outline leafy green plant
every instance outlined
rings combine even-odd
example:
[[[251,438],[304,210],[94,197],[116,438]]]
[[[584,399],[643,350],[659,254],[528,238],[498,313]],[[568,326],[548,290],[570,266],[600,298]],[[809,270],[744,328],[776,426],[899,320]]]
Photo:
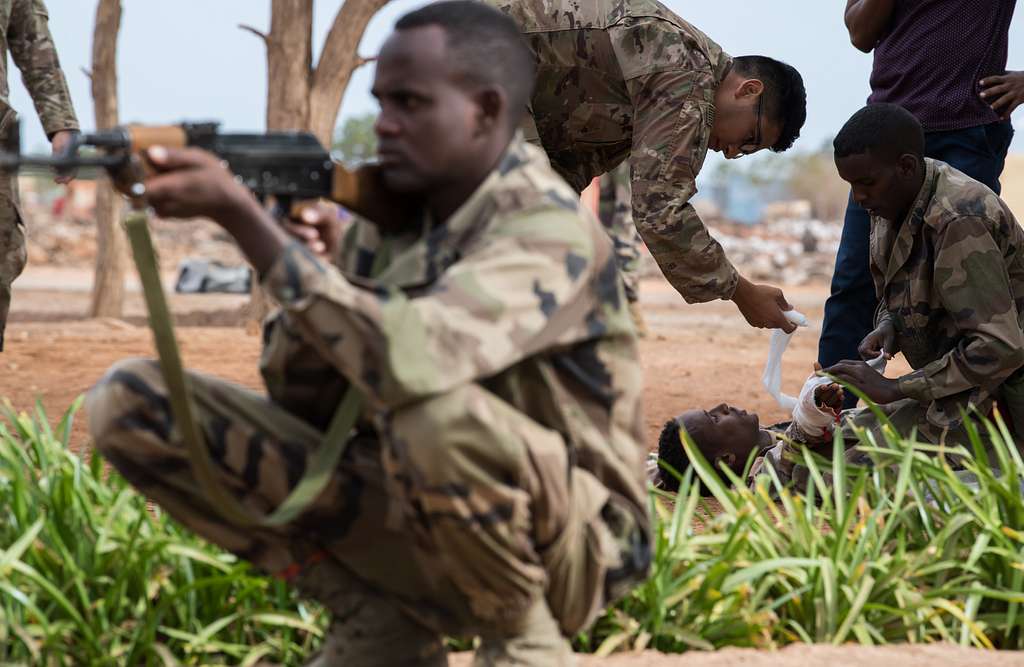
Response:
[[[576,640],[578,649],[606,653],[625,648],[654,648],[668,652],[735,646],[774,647],[794,642],[879,643],[948,641],[983,647],[1022,648],[1024,615],[1024,462],[999,420],[971,431],[971,449],[926,446],[885,429],[878,440],[862,432],[860,445],[875,460],[872,467],[851,467],[840,454],[828,461],[805,454],[811,480],[806,495],[793,493],[771,477],[762,477],[754,489],[724,484],[690,441],[685,443],[693,467],[683,475],[678,496],[652,492],[654,564],[649,578]],[[115,473],[107,473],[98,455],[83,459],[66,448],[77,401],[52,430],[41,408],[32,417],[3,408],[9,426],[0,422],[0,500],[8,510],[0,527],[0,663],[63,665],[302,663],[315,648],[327,620],[322,610],[298,601],[283,583],[259,575],[234,557],[190,534],[135,492]],[[699,495],[699,479],[709,488],[719,507],[709,509]]]
[[[263,659],[299,665],[313,649],[326,621],[322,611],[298,601],[283,583],[258,575],[246,564],[189,533],[156,508],[151,508],[117,473],[106,474],[99,455],[86,462],[66,448],[78,400],[52,431],[40,406],[34,418],[13,412],[8,403],[3,411],[9,425],[0,424],[0,504],[6,508],[6,519],[0,523],[0,663],[71,665],[201,664],[220,663],[252,665]]]
[[[849,467],[837,437],[831,462],[804,453],[811,479],[805,495],[793,493],[775,477],[762,476],[751,490],[732,475],[732,487],[725,485],[689,439],[683,442],[693,467],[681,476],[680,491],[667,502],[651,501],[658,518],[654,531],[654,562],[649,579],[601,619],[583,644],[603,654],[624,646],[650,647],[669,652],[730,646],[774,647],[793,642],[868,643],[947,641],[987,648],[1024,648],[1021,604],[1024,600],[1024,463],[1005,426],[998,420],[970,428],[971,448],[929,446],[897,435],[887,424],[879,442],[868,432],[859,433],[859,447],[870,454],[873,466]],[[700,503],[698,476],[723,509],[697,532],[693,523]]]

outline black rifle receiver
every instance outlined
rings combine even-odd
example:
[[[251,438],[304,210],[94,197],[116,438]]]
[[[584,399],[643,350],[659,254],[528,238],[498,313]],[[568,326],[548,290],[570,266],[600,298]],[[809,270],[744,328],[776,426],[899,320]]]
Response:
[[[90,133],[76,133],[68,147],[59,155],[24,155],[20,149],[20,125],[13,125],[6,134],[0,154],[0,169],[15,170],[25,166],[49,167],[60,173],[82,167],[101,167],[108,171],[115,186],[130,197],[142,195],[143,162],[137,156],[152,146],[202,148],[225,160],[230,171],[262,201],[273,199],[279,212],[287,214],[295,201],[328,198],[373,222],[385,224],[406,219],[417,210],[417,202],[406,197],[397,197],[387,189],[376,165],[367,165],[351,171],[332,160],[329,153],[311,133],[296,131],[278,131],[263,133],[223,133],[216,122],[186,123],[178,125],[160,126],[129,125]]]

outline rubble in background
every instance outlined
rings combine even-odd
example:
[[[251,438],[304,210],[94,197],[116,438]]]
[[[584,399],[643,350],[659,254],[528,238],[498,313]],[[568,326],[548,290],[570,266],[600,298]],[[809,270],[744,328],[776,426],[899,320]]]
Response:
[[[828,223],[811,219],[809,203],[799,200],[765,205],[765,221],[756,225],[745,225],[723,219],[711,203],[696,201],[697,211],[738,269],[751,280],[787,285],[829,282],[842,227],[840,222]],[[59,188],[37,189],[37,184],[22,180],[22,205],[28,219],[29,260],[32,265],[92,268],[96,250],[96,236],[90,208],[90,187],[82,185],[68,195]],[[175,270],[186,258],[203,258],[217,261],[225,266],[242,265],[244,259],[227,233],[212,222],[202,220],[176,221],[155,220],[152,229],[163,270]],[[642,273],[646,276],[661,275],[645,246],[642,250]]]
[[[28,253],[30,265],[50,265],[79,268],[92,268],[96,255],[96,232],[94,222],[53,217],[50,213],[33,212],[29,208],[26,212],[28,235]],[[175,270],[185,258],[200,257],[215,260],[227,266],[243,264],[244,260],[230,236],[214,223],[204,220],[171,221],[154,219],[151,229],[162,270]]]
[[[697,202],[696,207],[712,235],[723,247],[727,255],[740,272],[751,280],[782,285],[826,284],[830,281],[842,229],[842,221],[824,222],[810,218],[810,203],[800,200],[769,204],[764,208],[765,221],[755,225],[740,224],[722,218],[713,204],[705,201]],[[642,268],[643,276],[660,276],[660,271],[648,251],[644,247]]]

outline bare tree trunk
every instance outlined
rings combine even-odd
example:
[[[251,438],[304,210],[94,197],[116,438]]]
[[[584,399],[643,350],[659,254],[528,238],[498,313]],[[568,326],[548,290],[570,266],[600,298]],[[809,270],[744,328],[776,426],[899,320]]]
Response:
[[[271,29],[267,39],[268,84],[267,115],[267,130],[307,130],[311,79],[313,0],[273,0],[271,7]]]
[[[89,314],[94,317],[122,317],[123,311],[125,274],[127,265],[127,241],[120,223],[122,203],[107,179],[98,183],[96,207],[97,239],[98,247],[90,309]],[[116,60],[117,43],[122,11],[120,0],[100,0],[96,14],[93,39],[91,83],[97,129],[105,129],[118,125],[118,106]]]
[[[388,0],[346,0],[336,15],[315,71],[312,64],[312,42],[313,0],[272,0],[270,34],[263,34],[250,27],[242,26],[264,40],[267,51],[268,75],[267,130],[305,130],[313,132],[324,146],[330,146],[340,104],[352,72],[366,61],[357,55],[358,44],[370,19]],[[249,320],[261,320],[269,310],[269,300],[254,280],[245,315]]]
[[[328,35],[312,78],[308,128],[327,148],[332,144],[334,127],[344,93],[354,70],[367,61],[358,55],[358,45],[370,20],[390,0],[347,0],[339,10]]]
[[[313,0],[271,0],[271,28],[269,34],[264,35],[255,30],[249,29],[264,39],[267,53],[268,84],[266,125],[268,130],[305,130],[308,122],[310,83],[311,79]],[[271,306],[269,299],[254,277],[250,292],[250,300],[242,312],[251,325],[260,321],[268,314]]]

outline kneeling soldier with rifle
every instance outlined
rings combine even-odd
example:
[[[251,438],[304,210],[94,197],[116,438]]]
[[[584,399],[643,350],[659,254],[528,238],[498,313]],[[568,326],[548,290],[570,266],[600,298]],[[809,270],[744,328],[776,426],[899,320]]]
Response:
[[[188,372],[185,387],[216,483],[231,502],[211,498],[186,445],[190,425],[175,417],[175,394],[155,361],[130,359],[116,364],[89,394],[86,408],[95,445],[123,475],[193,531],[289,581],[333,612],[333,622],[316,665],[446,665],[443,635],[479,635],[478,665],[563,665],[573,660],[567,640],[646,574],[649,558],[649,521],[643,475],[640,405],[641,374],[634,333],[609,241],[592,216],[580,211],[577,195],[515,131],[533,84],[532,58],[512,20],[481,3],[458,0],[428,6],[402,18],[380,54],[373,92],[379,100],[380,175],[393,198],[417,203],[415,216],[352,224],[327,263],[289,235],[215,156],[197,149],[151,148],[142,156],[154,173],[133,190],[162,216],[209,216],[234,237],[282,308],[267,322],[261,366],[268,397],[211,377]],[[319,474],[324,483],[290,521],[236,522],[232,503],[255,516],[273,512]],[[353,428],[338,433],[336,410],[360,405]],[[340,463],[324,469],[322,450],[342,440]],[[323,209],[312,209],[314,223],[336,233]]]

